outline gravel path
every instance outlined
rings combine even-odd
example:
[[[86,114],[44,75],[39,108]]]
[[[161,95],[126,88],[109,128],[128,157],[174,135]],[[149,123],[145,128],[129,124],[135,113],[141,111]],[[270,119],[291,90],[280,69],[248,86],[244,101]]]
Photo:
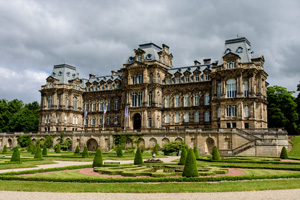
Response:
[[[208,193],[57,193],[35,192],[22,192],[0,191],[0,200],[38,200],[42,199],[53,200],[93,200],[158,200],[156,199],[163,200],[203,200],[221,200],[219,199],[226,200],[266,200],[299,200],[300,189],[293,189],[291,190],[275,190],[261,191],[239,192],[230,192]]]

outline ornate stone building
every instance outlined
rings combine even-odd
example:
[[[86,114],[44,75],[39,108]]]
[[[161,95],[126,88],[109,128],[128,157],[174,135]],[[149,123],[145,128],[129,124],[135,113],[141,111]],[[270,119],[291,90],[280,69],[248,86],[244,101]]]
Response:
[[[158,46],[152,43],[139,45],[128,58],[122,68],[116,71],[112,71],[111,75],[101,76],[90,74],[88,79],[80,79],[75,67],[65,64],[54,66],[53,71],[41,89],[41,104],[39,133],[34,135],[34,139],[42,139],[48,135],[55,135],[55,142],[59,142],[59,132],[65,131],[66,138],[72,140],[74,150],[78,144],[82,149],[85,144],[91,150],[95,150],[98,146],[105,151],[112,149],[114,135],[121,134],[127,134],[133,137],[137,135],[141,136],[140,144],[150,148],[157,143],[161,146],[166,143],[173,141],[183,141],[191,147],[197,146],[201,154],[206,154],[211,152],[213,145],[217,145],[221,154],[260,155],[269,155],[276,156],[280,153],[282,146],[288,146],[287,132],[280,129],[276,130],[268,130],[267,119],[266,79],[268,75],[264,70],[264,56],[254,57],[250,42],[244,36],[232,39],[226,40],[224,50],[220,60],[212,62],[211,59],[204,59],[202,64],[195,60],[192,66],[174,67],[172,61],[173,57],[167,45]],[[8,136],[2,138],[2,143],[8,142],[12,145],[16,141]],[[128,107],[128,117],[125,118],[125,107]]]

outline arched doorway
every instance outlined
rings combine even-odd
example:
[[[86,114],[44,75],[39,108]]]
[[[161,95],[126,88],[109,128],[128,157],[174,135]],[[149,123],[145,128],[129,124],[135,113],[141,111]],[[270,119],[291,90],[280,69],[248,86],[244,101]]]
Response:
[[[157,140],[155,138],[151,138],[149,141],[149,147],[152,148],[157,144]]]
[[[175,141],[178,142],[182,142],[184,141],[180,138],[176,138]]]
[[[136,113],[133,118],[134,126],[134,130],[140,130],[141,128],[141,115],[138,113]]]
[[[162,146],[163,146],[171,141],[167,138],[163,138],[162,141]]]
[[[211,154],[212,154],[212,150],[214,145],[214,140],[212,138],[208,138],[206,139],[205,152]]]
[[[88,151],[96,151],[97,147],[98,149],[98,144],[96,140],[92,138],[88,140],[87,143],[87,147]]]

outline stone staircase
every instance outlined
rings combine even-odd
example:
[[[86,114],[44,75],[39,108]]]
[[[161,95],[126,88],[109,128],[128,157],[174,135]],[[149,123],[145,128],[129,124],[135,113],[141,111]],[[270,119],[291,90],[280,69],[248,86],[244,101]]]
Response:
[[[245,131],[240,129],[236,129],[237,131],[237,135],[239,135],[239,136],[244,138],[250,142],[248,142],[234,149],[232,149],[232,155],[237,155],[253,147],[255,147],[256,143],[256,140],[260,140],[261,138],[254,135]]]
[[[247,150],[255,146],[255,141],[251,141],[247,143],[236,148],[232,150],[232,155],[237,155],[242,152]]]

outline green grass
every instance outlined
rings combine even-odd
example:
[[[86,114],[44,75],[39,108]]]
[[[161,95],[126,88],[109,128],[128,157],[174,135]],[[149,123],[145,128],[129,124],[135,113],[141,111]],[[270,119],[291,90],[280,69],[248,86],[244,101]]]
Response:
[[[50,160],[36,160],[38,161],[33,161],[23,162],[20,164],[1,164],[0,166],[0,170],[7,169],[24,168],[29,168],[36,167],[38,165],[49,164],[53,164],[54,162]]]
[[[103,177],[89,175],[85,175],[78,172],[78,170],[65,170],[67,171],[62,171],[46,173],[35,174],[29,175],[25,175],[31,177],[35,177],[50,178],[48,177],[55,178],[87,178],[91,178],[98,179]]]
[[[300,136],[295,136],[291,141],[291,142],[293,145],[292,150],[288,153],[289,157],[294,158],[298,158],[299,160],[300,156]]]
[[[214,192],[237,191],[246,191],[269,190],[289,189],[293,189],[300,188],[300,179],[291,179],[289,180],[274,180],[252,181],[219,182],[215,183],[159,183],[155,184],[151,183],[107,183],[103,184],[95,183],[77,183],[45,182],[23,181],[0,181],[0,190],[5,191],[26,191],[49,192],[98,192],[115,193],[119,192],[124,193],[167,193],[176,192],[180,193],[185,192]]]
[[[245,176],[262,176],[279,175],[291,175],[300,174],[300,172],[296,171],[276,170],[269,170],[253,169],[240,169],[246,173]]]

